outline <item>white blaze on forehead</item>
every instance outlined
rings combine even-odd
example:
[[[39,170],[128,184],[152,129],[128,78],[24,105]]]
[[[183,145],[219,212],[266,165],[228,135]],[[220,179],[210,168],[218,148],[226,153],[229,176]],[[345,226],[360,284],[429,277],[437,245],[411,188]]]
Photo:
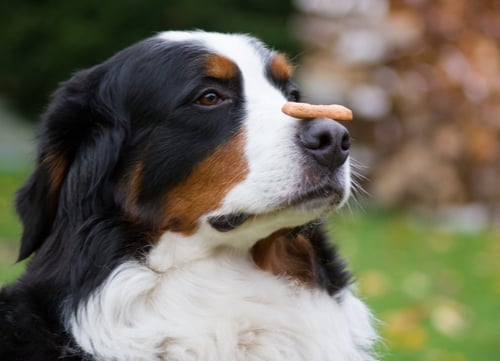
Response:
[[[265,62],[264,55],[261,51],[265,49],[264,45],[257,40],[249,36],[242,34],[233,34],[209,33],[200,31],[188,32],[177,32],[164,32],[159,34],[158,38],[170,41],[183,42],[190,41],[201,44],[214,53],[226,56],[236,63],[244,75],[245,82],[251,82],[259,76],[264,74]]]

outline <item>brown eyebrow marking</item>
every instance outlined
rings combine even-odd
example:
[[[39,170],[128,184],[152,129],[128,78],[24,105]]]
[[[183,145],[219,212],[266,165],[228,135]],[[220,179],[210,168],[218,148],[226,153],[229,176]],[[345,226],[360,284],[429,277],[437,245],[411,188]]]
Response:
[[[231,79],[236,77],[238,72],[238,67],[233,61],[226,57],[221,55],[216,54],[212,54],[207,57],[204,66],[204,74],[209,77],[225,80]]]
[[[288,61],[284,54],[277,52],[272,58],[269,65],[271,73],[276,79],[287,79],[291,77],[293,73],[293,68]]]

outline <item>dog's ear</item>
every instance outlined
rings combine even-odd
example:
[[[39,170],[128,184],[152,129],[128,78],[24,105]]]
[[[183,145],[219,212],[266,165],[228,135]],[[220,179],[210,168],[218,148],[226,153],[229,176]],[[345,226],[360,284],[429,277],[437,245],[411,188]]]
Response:
[[[23,260],[38,249],[51,232],[59,212],[63,214],[73,211],[81,217],[92,213],[91,201],[97,197],[95,193],[112,171],[118,159],[119,153],[126,133],[122,116],[123,112],[117,109],[109,81],[105,80],[105,70],[96,67],[91,69],[78,72],[55,92],[43,117],[39,133],[39,146],[35,170],[22,188],[17,192],[16,209],[24,226],[20,252],[18,260]]]
[[[38,248],[49,233],[51,229],[57,207],[59,190],[62,180],[66,173],[67,167],[62,157],[58,159],[54,156],[52,161],[49,157],[38,162],[35,170],[21,189],[17,192],[16,208],[23,225],[23,232],[20,251],[18,261],[25,259]]]

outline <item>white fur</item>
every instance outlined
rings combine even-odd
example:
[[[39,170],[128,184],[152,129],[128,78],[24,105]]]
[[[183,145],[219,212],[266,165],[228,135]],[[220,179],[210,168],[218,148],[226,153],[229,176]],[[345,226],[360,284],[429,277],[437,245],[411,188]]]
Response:
[[[94,355],[100,360],[236,361],[241,360],[312,361],[340,360],[345,361],[372,360],[369,350],[375,337],[368,310],[347,288],[334,299],[324,291],[306,289],[285,278],[278,278],[257,268],[246,254],[228,248],[196,251],[200,258],[184,260],[184,256],[166,266],[163,272],[156,272],[146,265],[128,261],[116,269],[99,291],[95,293],[70,321],[72,334],[84,350]],[[184,244],[196,244],[200,240],[183,238],[167,233],[162,241],[177,249],[163,249],[163,255],[177,254]],[[188,245],[187,254],[194,250]]]
[[[306,288],[289,279],[277,277],[256,267],[249,256],[249,249],[257,240],[283,227],[300,225],[316,218],[332,206],[318,201],[317,207],[293,207],[281,209],[283,204],[297,193],[303,183],[302,174],[303,156],[294,142],[299,120],[284,115],[280,110],[286,99],[265,77],[263,59],[251,38],[240,35],[228,35],[199,32],[170,32],[159,34],[160,38],[170,41],[199,40],[215,52],[232,59],[238,66],[243,76],[247,116],[244,126],[246,138],[245,153],[249,169],[247,178],[228,192],[219,209],[202,217],[197,232],[190,237],[168,232],[164,234],[143,263],[129,261],[118,267],[88,301],[81,304],[76,314],[68,315],[67,326],[83,349],[101,360],[236,361],[240,360],[299,361],[364,361],[373,360],[370,351],[376,337],[367,308],[347,288],[332,298],[323,290]],[[208,216],[239,212],[257,214],[235,230],[223,233],[214,230],[207,222]],[[346,189],[342,203],[348,198],[350,181],[349,163],[337,171],[337,179]]]

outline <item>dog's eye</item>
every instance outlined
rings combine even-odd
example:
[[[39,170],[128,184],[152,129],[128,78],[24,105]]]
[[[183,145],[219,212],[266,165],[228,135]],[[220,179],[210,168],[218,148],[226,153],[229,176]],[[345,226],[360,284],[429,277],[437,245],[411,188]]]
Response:
[[[197,99],[197,103],[203,106],[214,106],[220,104],[223,100],[222,96],[221,96],[216,92],[211,90],[204,93]]]

